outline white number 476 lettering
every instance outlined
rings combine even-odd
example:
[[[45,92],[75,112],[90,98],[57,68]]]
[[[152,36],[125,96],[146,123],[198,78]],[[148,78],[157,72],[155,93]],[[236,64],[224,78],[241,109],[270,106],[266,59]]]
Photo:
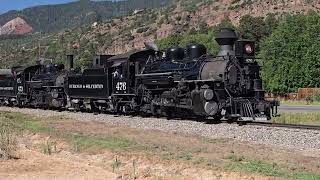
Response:
[[[126,84],[126,82],[118,82],[116,85],[116,89],[119,91],[125,91],[127,89]]]

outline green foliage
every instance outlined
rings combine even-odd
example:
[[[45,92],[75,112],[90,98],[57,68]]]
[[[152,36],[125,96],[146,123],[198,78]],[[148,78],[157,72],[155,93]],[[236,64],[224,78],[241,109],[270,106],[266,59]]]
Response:
[[[166,38],[160,39],[155,40],[156,43],[160,49],[164,49],[169,47],[178,46],[182,38],[182,36],[180,35],[173,35]]]
[[[239,34],[241,38],[246,39],[254,40],[257,44],[257,50],[259,50],[259,45],[261,41],[262,40],[270,35],[275,27],[276,27],[278,23],[277,20],[273,14],[269,14],[266,18],[262,17],[255,17],[248,15],[243,16],[240,20],[240,24],[238,28]]]
[[[192,12],[196,11],[197,8],[195,4],[191,4],[187,5],[184,9],[185,11]]]
[[[316,94],[314,95],[308,96],[304,99],[306,100],[308,104],[311,104],[315,102],[320,102],[320,94]]]
[[[320,16],[315,13],[310,13],[307,15],[287,15],[285,18],[267,39],[262,43],[260,56],[261,58],[261,63],[263,66],[262,73],[265,86],[268,91],[276,93],[291,92],[295,92],[298,88],[305,87],[320,87],[320,51],[318,43],[320,40]]]
[[[220,48],[214,39],[214,35],[219,29],[227,27],[234,27],[230,21],[230,20],[226,19],[220,24],[215,27],[211,28],[207,28],[206,24],[200,25],[200,27],[199,31],[191,31],[187,34],[181,35],[173,35],[166,38],[156,40],[156,44],[158,45],[160,49],[164,49],[175,46],[180,46],[185,47],[189,44],[194,43],[199,43],[205,45],[209,53],[216,54]]]

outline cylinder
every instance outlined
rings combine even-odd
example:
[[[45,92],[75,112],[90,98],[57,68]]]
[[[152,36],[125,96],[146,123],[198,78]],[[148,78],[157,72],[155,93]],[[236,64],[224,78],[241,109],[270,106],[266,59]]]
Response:
[[[74,57],[72,54],[68,54],[70,55],[67,55],[66,65],[66,69],[69,70],[73,69],[74,67],[74,59],[73,61]]]

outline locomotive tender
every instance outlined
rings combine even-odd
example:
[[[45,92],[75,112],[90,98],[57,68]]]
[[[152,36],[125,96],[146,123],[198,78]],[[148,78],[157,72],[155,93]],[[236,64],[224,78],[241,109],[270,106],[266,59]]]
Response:
[[[260,68],[255,59],[254,42],[246,40],[239,40],[235,32],[231,29],[223,29],[215,35],[215,39],[220,46],[220,52],[215,56],[207,54],[206,47],[200,44],[191,44],[185,49],[178,47],[170,48],[165,51],[161,51],[155,46],[151,44],[146,44],[147,49],[114,56],[110,55],[102,55],[94,58],[92,66],[80,72],[73,69],[73,55],[67,55],[66,69],[63,65],[56,65],[40,63],[34,66],[13,68],[10,70],[0,70],[0,100],[1,104],[45,108],[66,109],[80,111],[86,111],[134,114],[172,117],[203,118],[212,118],[218,121],[222,118],[230,120],[247,120],[251,121],[260,120],[267,120],[277,113],[278,102],[265,100],[264,96],[265,92],[262,88],[262,81],[260,77]]]

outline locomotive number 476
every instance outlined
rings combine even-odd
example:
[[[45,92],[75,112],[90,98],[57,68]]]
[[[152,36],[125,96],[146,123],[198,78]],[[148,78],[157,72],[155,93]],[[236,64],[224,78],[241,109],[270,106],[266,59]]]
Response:
[[[127,89],[127,83],[125,82],[117,82],[116,87],[117,90],[120,91],[126,91]]]

